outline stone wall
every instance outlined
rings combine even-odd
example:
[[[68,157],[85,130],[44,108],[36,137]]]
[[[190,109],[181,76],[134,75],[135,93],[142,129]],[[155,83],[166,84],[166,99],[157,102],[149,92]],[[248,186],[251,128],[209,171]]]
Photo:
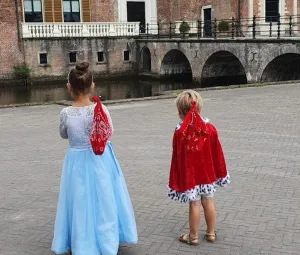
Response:
[[[171,50],[180,50],[186,57],[190,64],[194,80],[200,82],[203,75],[204,66],[211,73],[204,73],[204,76],[207,77],[217,75],[211,71],[214,70],[228,69],[226,72],[231,76],[231,70],[235,69],[236,71],[235,75],[245,74],[247,79],[248,83],[259,82],[261,81],[263,72],[270,63],[275,59],[286,54],[300,54],[300,48],[293,40],[289,41],[284,40],[266,41],[254,40],[232,41],[231,40],[203,41],[200,43],[193,43],[192,40],[188,40],[182,41],[173,39],[172,41],[153,41],[146,44],[151,53],[152,73],[158,75],[161,73],[161,69],[164,63],[164,59]],[[287,63],[287,60],[297,60],[300,67],[300,58],[285,58],[285,62],[281,63]],[[138,43],[138,47],[143,47],[146,43],[139,39]],[[215,59],[214,62],[210,60],[213,55]],[[218,75],[225,76],[220,71]],[[272,80],[271,76],[268,80]]]
[[[26,61],[32,70],[34,76],[45,76],[50,75],[57,76],[66,75],[73,66],[74,68],[74,63],[70,65],[69,54],[71,52],[76,52],[78,62],[79,61],[88,61],[93,72],[98,75],[123,74],[129,74],[135,71],[137,67],[136,62],[136,47],[133,39],[78,39],[65,39],[53,40],[55,39],[38,40],[34,39],[30,40],[25,40],[24,45],[25,43]],[[48,53],[48,65],[39,65],[39,53]],[[102,63],[98,63],[98,52],[104,52],[106,60]],[[130,61],[124,61],[124,51],[130,51]]]

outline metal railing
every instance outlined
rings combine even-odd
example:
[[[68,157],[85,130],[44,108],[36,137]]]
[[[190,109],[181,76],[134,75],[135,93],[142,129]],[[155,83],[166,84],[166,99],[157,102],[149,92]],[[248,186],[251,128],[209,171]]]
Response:
[[[256,17],[241,19],[232,18],[219,20],[217,19],[203,21],[199,20],[193,21],[179,21],[168,23],[163,23],[149,24],[142,25],[138,22],[101,22],[79,23],[22,23],[23,38],[49,38],[53,37],[57,38],[62,37],[116,37],[153,38],[195,38],[199,39],[204,38],[210,38],[214,39],[223,38],[231,39],[240,38],[250,38],[254,39],[263,38],[271,38],[275,39],[296,37],[300,37],[300,15],[281,16],[279,15],[275,17]],[[189,29],[181,31],[184,26]]]
[[[204,22],[200,20],[196,21],[179,21],[168,23],[147,24],[143,27],[140,26],[140,37],[143,38],[198,38],[198,39],[205,38],[210,38],[214,39],[223,38],[231,39],[242,38],[256,39],[261,38],[278,39],[283,38],[300,37],[300,15],[279,16],[279,15],[275,17],[259,17],[253,16],[252,18],[240,19],[235,18],[218,20],[218,19],[209,20]],[[187,23],[189,28],[185,31],[180,30],[181,23]]]

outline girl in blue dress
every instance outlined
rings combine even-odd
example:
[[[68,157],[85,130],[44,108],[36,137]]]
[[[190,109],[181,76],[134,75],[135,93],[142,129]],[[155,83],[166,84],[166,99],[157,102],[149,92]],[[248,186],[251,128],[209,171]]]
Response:
[[[93,120],[95,104],[89,100],[89,94],[94,88],[93,78],[88,63],[81,63],[71,70],[69,76],[68,88],[74,99],[73,105],[62,110],[60,116],[60,134],[62,138],[69,140],[69,148],[66,154],[62,172],[58,205],[52,247],[52,251],[57,254],[69,252],[75,255],[117,255],[120,243],[137,243],[137,234],[134,213],[123,175],[115,156],[110,141],[106,144],[104,152],[101,156],[95,155],[91,147],[90,136]],[[107,108],[102,107],[112,128],[111,119]]]

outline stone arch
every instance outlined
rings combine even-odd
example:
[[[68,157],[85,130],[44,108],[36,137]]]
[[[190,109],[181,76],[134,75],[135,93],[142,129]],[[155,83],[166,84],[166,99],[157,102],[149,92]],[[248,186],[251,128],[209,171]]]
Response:
[[[162,77],[173,78],[171,77],[177,78],[181,77],[187,79],[185,78],[189,78],[192,80],[193,75],[191,65],[188,59],[185,54],[181,51],[176,49],[171,49],[173,50],[168,51],[163,58],[160,69],[160,76]]]
[[[262,73],[260,81],[263,82],[276,82],[281,81],[296,80],[300,80],[300,54],[296,53],[286,53],[276,57],[267,64]]]
[[[151,71],[151,54],[149,48],[145,46],[146,47],[143,47],[140,53],[140,71],[142,72],[146,72],[150,73]]]
[[[209,56],[204,65],[202,70],[201,77],[201,86],[205,87],[216,86],[228,85],[241,84],[247,84],[247,78],[244,66],[238,58],[232,53],[228,51],[221,50],[216,52]]]

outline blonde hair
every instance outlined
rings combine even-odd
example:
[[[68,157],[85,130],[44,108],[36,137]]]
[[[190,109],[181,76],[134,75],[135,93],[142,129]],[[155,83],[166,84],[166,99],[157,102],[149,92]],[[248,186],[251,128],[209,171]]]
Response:
[[[191,102],[193,99],[196,103],[196,105],[199,115],[203,106],[203,100],[199,93],[193,90],[186,90],[179,94],[177,98],[176,99],[176,103],[177,107],[180,117],[184,117],[192,107]]]

